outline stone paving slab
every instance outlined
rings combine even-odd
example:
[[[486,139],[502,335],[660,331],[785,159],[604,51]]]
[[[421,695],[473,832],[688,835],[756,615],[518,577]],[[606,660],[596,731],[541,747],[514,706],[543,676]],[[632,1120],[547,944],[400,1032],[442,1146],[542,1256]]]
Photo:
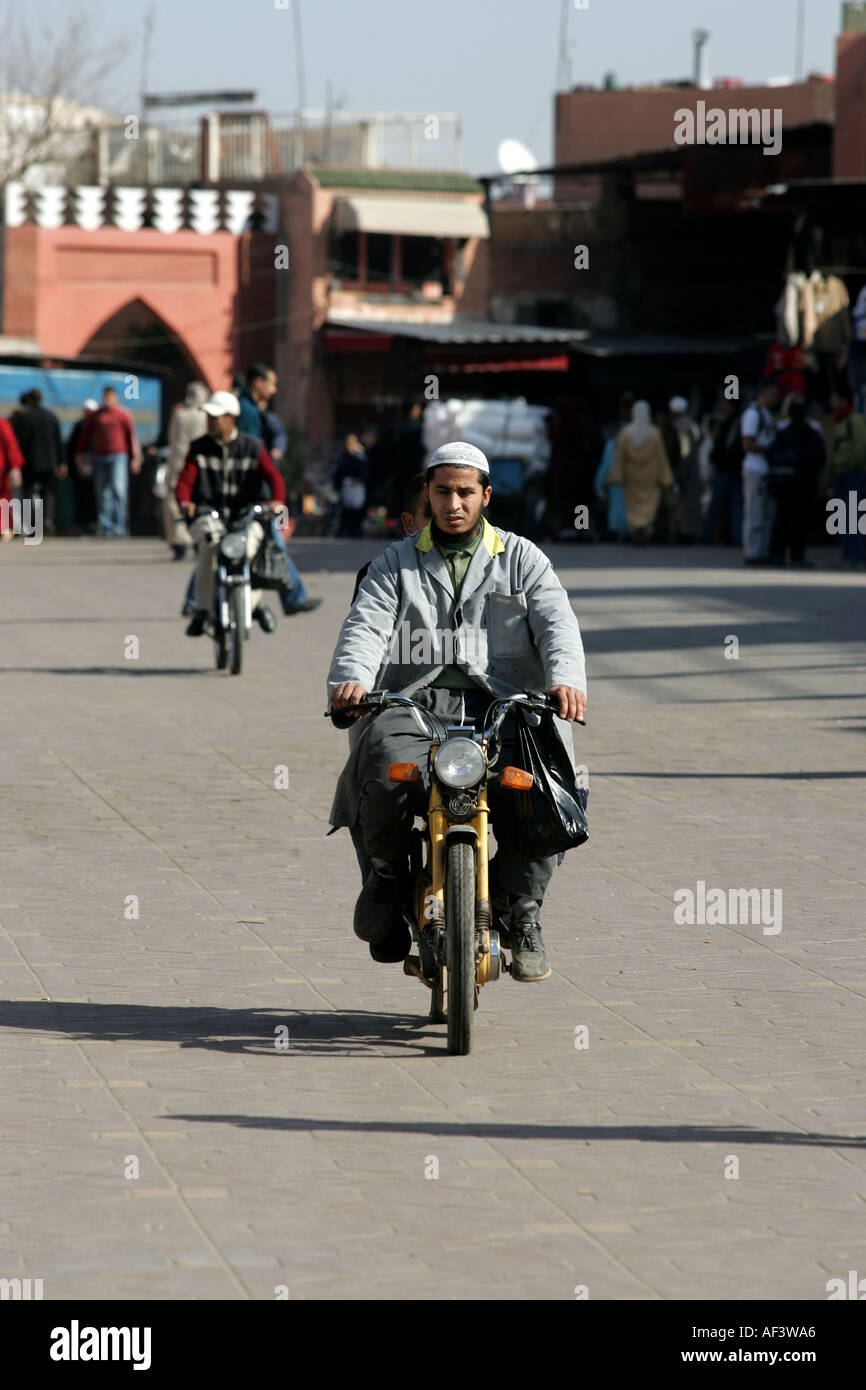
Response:
[[[815,573],[745,572],[732,552],[552,546],[550,553],[584,629],[590,679],[589,726],[576,732],[578,759],[589,767],[591,839],[556,872],[543,916],[555,973],[531,991],[506,979],[484,990],[472,1056],[447,1057],[443,1029],[426,1023],[427,992],[394,967],[375,966],[350,929],[358,871],[346,832],[327,839],[329,801],[347,743],[323,718],[325,672],[358,566],[376,549],[372,543],[298,541],[297,561],[324,606],[252,639],[241,679],[215,673],[209,643],[186,640],[178,613],[184,576],[158,542],[47,541],[40,547],[2,546],[3,873],[0,883],[0,1073],[4,1097],[0,1167],[0,1276],[43,1278],[46,1298],[269,1299],[285,1284],[292,1299],[573,1298],[576,1284],[600,1299],[824,1299],[826,1279],[865,1269],[863,783],[866,778],[863,577],[832,571],[827,551]],[[781,890],[782,931],[767,935],[762,921],[678,924],[673,894],[710,887]],[[139,660],[123,657],[128,636],[139,637]],[[275,789],[277,767],[289,768],[289,788]],[[739,637],[739,659],[724,657],[729,636]]]

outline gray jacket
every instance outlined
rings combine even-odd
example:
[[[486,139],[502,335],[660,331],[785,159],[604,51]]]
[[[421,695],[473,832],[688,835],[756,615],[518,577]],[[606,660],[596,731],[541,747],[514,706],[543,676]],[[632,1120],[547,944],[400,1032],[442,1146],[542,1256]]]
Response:
[[[565,685],[586,691],[584,652],[577,618],[548,558],[529,540],[493,527],[484,518],[482,538],[469,563],[456,605],[453,584],[443,557],[434,544],[429,524],[421,533],[388,546],[372,563],[343,624],[328,676],[328,690],[346,681],[411,695],[430,684],[448,664],[456,663],[493,696]],[[360,796],[356,773],[358,749],[371,720],[362,716],[350,731],[350,756],[338,783],[330,818],[334,826],[355,824]],[[573,763],[572,735],[566,722],[556,719],[559,734]]]

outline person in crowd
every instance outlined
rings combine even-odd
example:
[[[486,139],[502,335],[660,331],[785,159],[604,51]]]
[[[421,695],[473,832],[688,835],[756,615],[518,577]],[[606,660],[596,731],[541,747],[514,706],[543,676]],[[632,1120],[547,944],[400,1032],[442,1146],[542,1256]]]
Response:
[[[431,515],[429,504],[425,496],[425,474],[420,472],[406,484],[403,497],[403,510],[400,518],[404,536],[412,535],[422,530],[430,519]],[[351,602],[354,602],[361,584],[372,562],[368,561],[357,573]]]
[[[262,439],[275,465],[282,472],[282,463],[284,459],[288,442],[288,437],[286,429],[276,412],[266,406],[261,409]]]
[[[245,374],[246,385],[238,394],[240,412],[238,428],[243,432],[261,440],[267,449],[265,415],[269,410],[278,388],[277,374],[273,368],[263,363],[253,363]],[[279,599],[286,616],[315,610],[322,602],[321,597],[309,597],[299,571],[288,549],[278,518],[272,524],[272,536],[274,541],[286,554],[292,585],[288,592],[280,591]],[[282,430],[282,450],[286,447],[285,431]]]
[[[589,400],[584,395],[576,398],[568,397],[558,402],[550,428],[551,445],[547,492],[552,522],[561,540],[590,539],[589,533],[575,530],[574,521],[578,506],[592,508],[594,501],[594,480],[604,449],[604,438],[594,418]]]
[[[651,537],[658,543],[664,544],[673,543],[675,536],[675,517],[678,504],[678,494],[677,471],[679,464],[679,442],[671,417],[669,408],[665,406],[656,410],[652,420],[659,432],[674,480],[674,487],[665,489],[658,507]]]
[[[633,405],[631,422],[622,429],[617,438],[613,461],[608,476],[608,482],[623,487],[629,536],[635,543],[646,544],[650,538],[665,487],[673,487],[675,482],[659,430],[652,424],[649,404],[645,401],[638,401]]]
[[[593,481],[594,493],[605,509],[605,539],[620,541],[627,535],[628,529],[624,495],[621,485],[611,483],[609,478],[619,433],[630,419],[635,400],[633,393],[627,392],[621,395],[618,406],[617,424],[606,429],[610,436],[605,442],[601,459]]]
[[[740,425],[740,406],[737,400],[724,397],[720,404],[716,430],[709,456],[712,469],[711,494],[703,529],[702,542],[707,545],[715,544],[720,525],[725,543],[740,548],[742,533],[742,464],[743,456]]]
[[[832,430],[827,482],[829,495],[841,499],[845,505],[847,520],[846,530],[842,534],[842,567],[848,569],[862,568],[866,562],[866,537],[860,533],[861,504],[866,498],[866,420],[853,409],[853,393],[848,385],[840,383],[832,391],[830,401],[832,416]]]
[[[0,540],[10,540],[13,533],[13,520],[10,508],[13,496],[13,488],[22,486],[24,461],[15,432],[10,421],[0,417]]]
[[[743,487],[743,533],[744,563],[749,566],[770,564],[770,545],[776,505],[769,493],[767,451],[773,442],[776,432],[774,415],[779,399],[778,383],[767,377],[758,386],[755,399],[744,411],[740,423],[743,453],[742,473]]]
[[[89,458],[85,458],[80,468],[75,461],[80,452],[79,445],[81,432],[88,417],[99,409],[98,401],[90,397],[82,402],[82,414],[74,424],[66,443],[66,464],[73,488],[75,524],[73,534],[93,533],[97,523],[97,519],[92,468]]]
[[[421,401],[407,399],[403,403],[400,415],[391,432],[391,443],[392,461],[396,477],[397,484],[400,489],[421,470],[424,459],[423,430],[423,405]]]
[[[141,450],[130,414],[119,406],[116,388],[107,385],[102,392],[102,405],[84,420],[78,442],[79,451],[75,459],[76,467],[80,469],[85,455],[90,454],[96,498],[99,531],[104,538],[121,537],[127,534],[127,502],[129,474],[137,475],[141,468]]]
[[[332,483],[339,497],[339,517],[337,535],[342,537],[361,538],[366,505],[370,473],[370,469],[366,451],[357,434],[349,433],[345,438],[343,448],[337,457]]]
[[[242,432],[264,440],[262,421],[262,412],[268,409],[277,391],[278,385],[276,372],[273,368],[263,363],[254,363],[247,370],[245,376],[245,385],[238,395],[240,407],[239,427]]]
[[[668,409],[673,441],[674,460],[669,459],[679,493],[673,519],[674,538],[681,544],[694,544],[700,535],[701,525],[700,507],[702,490],[699,461],[700,429],[690,415],[689,404],[685,397],[676,394],[669,402]]]
[[[201,381],[193,381],[187,385],[183,403],[176,406],[172,412],[168,428],[167,491],[163,501],[163,520],[165,539],[176,561],[183,561],[193,542],[175,496],[175,488],[192,442],[206,433],[208,416],[202,407],[209,396],[208,388]]]
[[[789,551],[792,567],[802,569],[815,567],[804,557],[810,527],[816,516],[819,479],[825,462],[826,452],[822,431],[816,430],[807,417],[805,401],[802,397],[791,395],[784,402],[776,435],[766,454],[769,466],[768,485],[776,507],[771,540],[770,556],[772,565],[784,566]]]
[[[34,388],[28,394],[28,405],[15,415],[13,426],[24,462],[23,484],[26,494],[42,499],[42,523],[45,533],[53,534],[56,530],[58,480],[67,474],[59,422],[55,414],[43,406],[41,390]]]

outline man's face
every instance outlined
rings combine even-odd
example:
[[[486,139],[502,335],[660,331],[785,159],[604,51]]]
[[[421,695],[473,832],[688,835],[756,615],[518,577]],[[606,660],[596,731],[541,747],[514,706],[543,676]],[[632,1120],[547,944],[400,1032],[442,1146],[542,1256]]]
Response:
[[[103,392],[103,403],[106,408],[111,409],[115,408],[117,404],[117,394],[113,389],[109,389]]]
[[[775,409],[779,402],[780,396],[779,390],[777,386],[773,385],[760,394],[760,398],[764,406],[771,411]]]
[[[231,414],[216,416],[208,414],[207,422],[208,433],[223,443],[229,442],[235,427],[235,417]]]
[[[444,467],[437,468],[430,483],[425,486],[433,521],[443,533],[459,536],[473,532],[484,508],[488,505],[492,491],[490,487],[482,487],[476,470],[470,468]]]
[[[277,378],[275,373],[270,373],[265,376],[255,378],[252,384],[251,393],[254,400],[263,408],[267,408],[277,391]]]

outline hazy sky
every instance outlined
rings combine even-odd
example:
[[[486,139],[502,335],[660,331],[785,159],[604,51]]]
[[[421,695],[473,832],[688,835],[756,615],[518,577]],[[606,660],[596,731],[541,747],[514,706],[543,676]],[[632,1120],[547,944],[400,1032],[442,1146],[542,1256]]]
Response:
[[[345,108],[460,113],[464,119],[464,167],[474,174],[494,171],[498,141],[509,135],[525,142],[543,165],[552,157],[552,99],[557,69],[561,0],[300,0],[307,106],[323,107],[327,79]],[[599,83],[605,71],[614,70],[622,84],[685,77],[692,71],[691,29],[705,26],[712,34],[708,48],[711,76],[738,76],[749,82],[795,72],[797,0],[588,0],[588,9],[571,8],[571,80]],[[272,112],[287,112],[298,102],[292,10],[276,8],[288,0],[156,0],[148,86],[152,91],[229,86],[258,88],[261,105]],[[147,0],[121,0],[98,8],[93,34],[116,32],[125,36],[131,47],[118,75],[123,109],[135,112],[140,81],[139,25]],[[840,24],[840,0],[805,0],[805,70],[835,71],[834,39]],[[36,14],[71,10],[76,0],[40,0]]]

